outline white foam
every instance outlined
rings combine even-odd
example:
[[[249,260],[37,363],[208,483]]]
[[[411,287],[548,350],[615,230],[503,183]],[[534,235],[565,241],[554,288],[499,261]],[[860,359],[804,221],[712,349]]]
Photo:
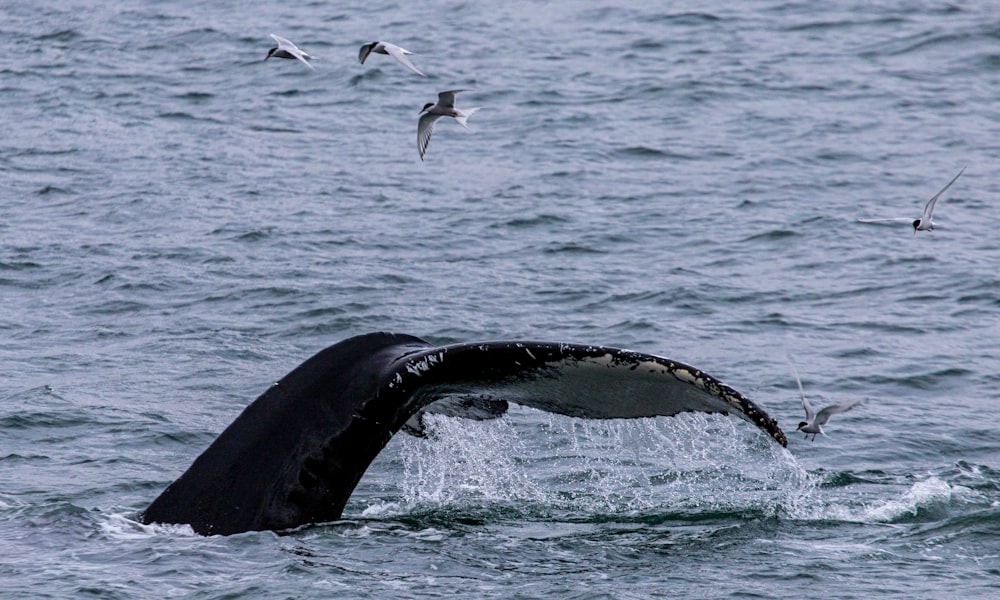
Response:
[[[927,508],[933,505],[947,505],[951,500],[955,489],[946,482],[936,477],[929,477],[928,479],[914,483],[909,490],[897,499],[888,501],[867,508],[861,512],[861,519],[866,522],[891,522],[903,517],[916,516],[922,508]]]
[[[362,518],[377,518],[387,516],[397,515],[404,511],[403,509],[403,505],[398,502],[381,502],[367,506],[361,513]]]
[[[190,525],[152,523],[154,524],[144,524],[120,513],[110,513],[100,520],[99,527],[102,533],[111,539],[127,541],[128,540],[144,539],[157,535],[180,536],[198,536]]]
[[[953,486],[935,476],[930,476],[914,483],[897,497],[887,500],[872,502],[865,501],[859,493],[851,492],[851,488],[839,488],[837,497],[832,490],[822,494],[818,484],[800,498],[800,502],[788,507],[788,517],[793,519],[812,520],[828,520],[861,523],[891,523],[898,520],[917,516],[923,511],[947,507],[957,495],[964,496],[965,492],[972,492],[961,486]],[[844,491],[852,493],[845,496]]]

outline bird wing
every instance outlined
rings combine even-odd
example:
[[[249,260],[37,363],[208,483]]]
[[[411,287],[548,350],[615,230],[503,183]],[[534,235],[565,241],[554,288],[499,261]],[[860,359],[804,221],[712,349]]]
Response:
[[[444,91],[439,93],[439,98],[438,105],[443,108],[454,108],[455,94],[468,90],[460,89],[457,90]]]
[[[366,44],[360,47],[358,59],[362,65],[371,53],[378,43],[379,42],[371,42],[373,43]]]
[[[383,42],[383,46],[387,53],[409,69],[419,75],[426,77],[426,75],[414,66],[410,60],[406,56],[406,54],[413,54],[400,47]]]
[[[820,425],[827,423],[832,415],[842,413],[850,410],[862,403],[862,400],[857,400],[852,402],[832,405],[825,407],[816,415],[815,424]]]
[[[314,71],[316,70],[306,59],[311,57],[303,52],[300,51],[296,52],[289,52],[292,54],[299,60],[309,68]]]
[[[876,218],[864,219],[860,218],[856,220],[859,222],[864,223],[891,222],[912,222],[913,219],[905,217],[897,217],[895,218]]]
[[[424,113],[420,118],[418,122],[418,151],[422,161],[428,144],[433,132],[434,124],[442,115],[428,113]]]
[[[802,383],[799,379],[799,375],[795,375],[795,380],[799,385],[799,393],[802,397],[802,407],[806,412],[806,421],[812,422],[812,420],[816,417],[816,413],[813,412],[812,408],[813,407],[809,405],[809,401],[806,397],[805,392],[802,391]]]
[[[806,421],[812,422],[814,418],[814,412],[804,393],[803,387],[796,367],[793,363],[792,366],[799,391],[806,417]]]
[[[963,167],[961,171],[945,186],[927,202],[921,218],[921,221],[925,223],[931,223],[933,212],[936,204],[940,196],[951,187],[964,172],[966,167]]]
[[[315,68],[307,61],[307,58],[314,58],[301,50],[292,42],[284,38],[271,33],[270,35],[278,44],[278,48],[293,56],[304,64],[309,68],[315,72]]]

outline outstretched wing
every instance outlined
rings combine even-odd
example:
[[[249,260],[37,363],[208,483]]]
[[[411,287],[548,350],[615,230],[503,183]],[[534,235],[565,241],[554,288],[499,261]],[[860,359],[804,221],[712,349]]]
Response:
[[[862,400],[857,400],[852,402],[832,405],[822,408],[816,416],[815,424],[820,425],[826,424],[832,415],[849,411],[863,402]]]
[[[425,77],[427,76],[416,67],[415,67],[406,54],[413,54],[400,47],[386,43],[382,43],[387,53],[403,65],[415,73]]]
[[[439,98],[438,105],[443,108],[454,108],[455,98],[455,94],[468,90],[462,89],[458,89],[456,90],[443,91],[439,93]]]
[[[272,33],[268,35],[278,44],[278,48],[284,50],[293,49],[297,48],[294,43],[287,39]]]
[[[379,42],[373,42],[368,44],[362,45],[359,50],[359,54],[358,58],[360,63],[364,64],[366,59],[372,52]]]
[[[895,218],[858,218],[857,221],[863,223],[869,223],[892,222],[912,222],[914,219],[903,217],[897,217]]]
[[[423,160],[430,139],[433,133],[435,123],[442,115],[430,113],[424,113],[420,118],[418,122],[418,152],[421,160]]]
[[[800,394],[801,400],[805,414],[805,421],[812,422],[815,416],[814,412],[804,393],[803,387],[797,369],[794,364],[789,361],[792,367]]]
[[[349,338],[315,355],[272,386],[254,402],[143,512],[143,522],[185,523],[201,534],[229,534],[252,530],[280,530],[338,518],[365,470],[394,434],[416,414],[438,400],[477,398],[470,406],[485,418],[502,409],[506,400],[560,414],[591,418],[626,418],[676,414],[685,411],[733,413],[757,425],[781,445],[788,443],[774,419],[734,389],[695,368],[661,357],[607,347],[528,342],[501,342],[434,347],[413,336],[378,333]]]
[[[963,167],[961,171],[943,188],[928,201],[923,212],[921,219],[922,222],[929,223],[932,221],[933,212],[937,202],[944,192],[950,188],[965,171],[966,167]]]

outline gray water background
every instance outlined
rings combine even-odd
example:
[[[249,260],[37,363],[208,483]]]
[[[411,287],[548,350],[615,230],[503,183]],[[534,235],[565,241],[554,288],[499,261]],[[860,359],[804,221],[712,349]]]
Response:
[[[3,597],[200,598],[251,597],[995,597],[1000,591],[1000,444],[997,437],[1000,327],[1000,178],[1000,7],[991,2],[648,2],[363,3],[81,2],[0,2],[0,583]],[[794,434],[786,452],[741,420],[698,415],[628,422],[585,422],[518,409],[500,421],[472,424],[439,419],[436,441],[394,438],[361,482],[341,521],[297,531],[202,539],[183,527],[141,526],[134,518],[267,386],[324,346],[376,329],[415,334],[435,343],[519,338],[622,346],[676,358],[721,378],[766,408],[790,434],[802,415],[791,363],[815,405],[866,398],[865,406],[836,418],[814,444]],[[443,119],[422,163],[415,150],[417,112],[440,91],[459,88],[458,106],[482,106],[465,130]],[[937,207],[937,231],[915,235],[907,224],[860,225],[858,216],[918,216],[925,201],[965,166],[967,170]],[[358,64],[357,47],[377,38],[409,48],[424,80],[382,55]],[[318,57],[315,74],[296,61],[264,60],[271,32],[283,35]]]

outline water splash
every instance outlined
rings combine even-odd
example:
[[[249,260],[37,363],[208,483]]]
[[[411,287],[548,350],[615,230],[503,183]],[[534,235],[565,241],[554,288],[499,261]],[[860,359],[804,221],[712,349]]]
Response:
[[[815,488],[815,484],[791,454],[743,423],[728,417],[695,413],[669,418],[617,420],[592,420],[568,418],[517,407],[505,418],[480,423],[435,414],[429,421],[430,439],[403,439],[403,497],[408,504],[431,504],[462,507],[487,501],[506,505],[533,506],[542,513],[554,509],[596,517],[624,518],[655,515],[739,513],[773,516]]]
[[[404,512],[429,506],[466,511],[515,508],[522,516],[547,518],[562,511],[561,520],[647,520],[713,518],[726,515],[738,518],[774,517],[794,521],[829,521],[853,523],[896,523],[903,521],[945,518],[955,501],[989,505],[980,492],[934,475],[903,481],[856,481],[852,475],[807,470],[787,449],[781,448],[741,421],[723,416],[694,413],[668,418],[605,420],[574,419],[514,406],[507,417],[481,423],[435,414],[428,420],[430,439],[402,439],[403,501],[381,507],[379,514]],[[886,500],[885,485],[898,486],[899,492]],[[829,486],[830,477],[847,479],[844,485]]]
[[[490,500],[540,500],[545,496],[518,464],[528,450],[508,419],[500,419],[484,422],[471,422],[465,419],[428,414],[426,422],[430,441],[405,437],[403,448],[404,482],[404,500],[411,503],[426,502],[448,503],[455,500],[472,497]]]

